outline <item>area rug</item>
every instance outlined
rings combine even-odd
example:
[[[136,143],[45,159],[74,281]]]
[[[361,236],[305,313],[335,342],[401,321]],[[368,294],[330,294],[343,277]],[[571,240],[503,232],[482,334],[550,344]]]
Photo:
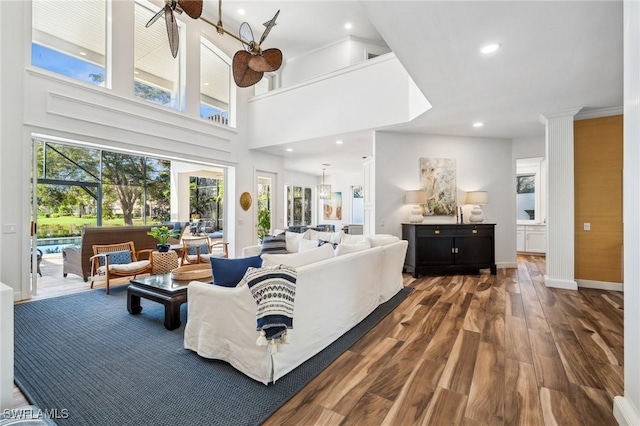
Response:
[[[205,359],[183,348],[183,334],[187,311],[183,304],[181,315],[182,326],[170,332],[163,327],[164,313],[162,305],[142,299],[143,311],[138,315],[130,315],[126,309],[126,287],[113,288],[108,296],[102,290],[15,305],[15,381],[30,402],[44,411],[54,413],[56,423],[63,425],[259,425],[404,300],[412,289],[406,288],[376,310],[358,325],[320,353],[273,384],[266,386],[243,375],[225,362]]]

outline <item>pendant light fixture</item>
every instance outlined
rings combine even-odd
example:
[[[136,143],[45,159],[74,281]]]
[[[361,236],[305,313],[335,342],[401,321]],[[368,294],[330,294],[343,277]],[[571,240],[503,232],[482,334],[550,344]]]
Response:
[[[331,185],[329,184],[325,184],[325,168],[323,168],[322,177],[322,184],[318,185],[317,190],[318,190],[319,198],[322,199],[330,199],[331,197]],[[323,166],[328,166],[328,164],[323,164]]]

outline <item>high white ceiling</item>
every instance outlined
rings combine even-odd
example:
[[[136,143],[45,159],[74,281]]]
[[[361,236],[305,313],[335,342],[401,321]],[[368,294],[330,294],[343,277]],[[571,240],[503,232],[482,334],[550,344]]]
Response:
[[[282,11],[264,47],[279,47],[287,59],[342,38],[348,34],[373,40],[381,39],[391,48],[433,106],[431,110],[410,123],[386,129],[393,131],[497,138],[544,137],[544,128],[539,122],[540,115],[580,107],[595,109],[622,106],[623,29],[621,1],[383,1],[376,0],[344,1],[264,1],[256,2],[225,0],[223,4],[223,22],[226,28],[246,20],[252,25],[256,39],[262,32],[261,23],[270,19],[277,9]],[[361,133],[293,144],[294,152],[287,154],[286,168],[321,174],[320,164],[324,162],[352,167],[360,163],[362,156],[371,155],[371,135]],[[479,48],[489,42],[501,43],[501,50],[489,56],[480,55]],[[217,1],[205,0],[205,12],[211,20],[217,20]],[[484,128],[473,128],[472,122],[484,121]],[[238,19],[237,8],[246,9],[243,19]],[[350,32],[343,28],[347,21],[354,23]],[[343,146],[334,145],[337,138],[345,140]],[[282,156],[282,146],[274,152]]]

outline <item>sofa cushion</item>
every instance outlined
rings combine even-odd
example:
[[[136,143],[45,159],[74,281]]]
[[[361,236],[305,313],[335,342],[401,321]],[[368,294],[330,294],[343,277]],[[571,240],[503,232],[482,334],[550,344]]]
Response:
[[[254,256],[250,257],[229,259],[223,258],[216,258],[214,257],[210,259],[213,277],[213,284],[216,285],[228,287],[235,287],[240,281],[249,267],[260,267],[262,263],[260,256]]]
[[[304,239],[315,240],[321,240],[330,242],[335,244],[341,242],[343,236],[345,235],[343,231],[335,232],[320,232],[312,229],[308,229],[304,234]]]
[[[335,250],[335,255],[340,256],[346,254],[364,250],[371,248],[371,244],[368,241],[355,244],[348,244],[342,243],[337,246]]]
[[[371,235],[367,237],[372,247],[382,246],[390,244],[400,240],[397,236],[385,234],[380,234],[378,235]]]
[[[261,250],[261,254],[265,253],[280,254],[286,254],[287,250],[285,236],[284,232],[276,236],[270,235],[265,235],[263,239]]]
[[[334,251],[331,245],[326,244],[322,246],[309,250],[303,252],[286,254],[264,254],[261,256],[263,261],[262,266],[274,266],[280,264],[288,265],[295,268],[334,257]]]
[[[298,248],[297,252],[301,252],[310,250],[319,247],[319,242],[318,240],[314,240],[300,239],[298,243]]]
[[[291,253],[298,252],[299,248],[299,241],[303,239],[304,233],[299,233],[287,231],[285,232],[286,248],[287,252]]]
[[[352,244],[356,244],[360,243],[365,242],[369,243],[367,236],[363,235],[344,234],[340,243]]]

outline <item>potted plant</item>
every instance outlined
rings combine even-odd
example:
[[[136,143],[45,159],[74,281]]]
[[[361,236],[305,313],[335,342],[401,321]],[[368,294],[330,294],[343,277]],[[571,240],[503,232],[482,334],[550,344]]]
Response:
[[[264,237],[270,230],[271,226],[271,222],[270,211],[267,209],[261,209],[258,213],[258,221],[257,228],[259,243],[262,243]]]
[[[177,238],[179,235],[179,229],[170,229],[166,226],[152,227],[151,230],[147,232],[148,235],[153,237],[158,240],[157,249],[160,252],[168,252],[170,248],[170,244],[168,244],[168,239],[174,237],[172,238]]]

